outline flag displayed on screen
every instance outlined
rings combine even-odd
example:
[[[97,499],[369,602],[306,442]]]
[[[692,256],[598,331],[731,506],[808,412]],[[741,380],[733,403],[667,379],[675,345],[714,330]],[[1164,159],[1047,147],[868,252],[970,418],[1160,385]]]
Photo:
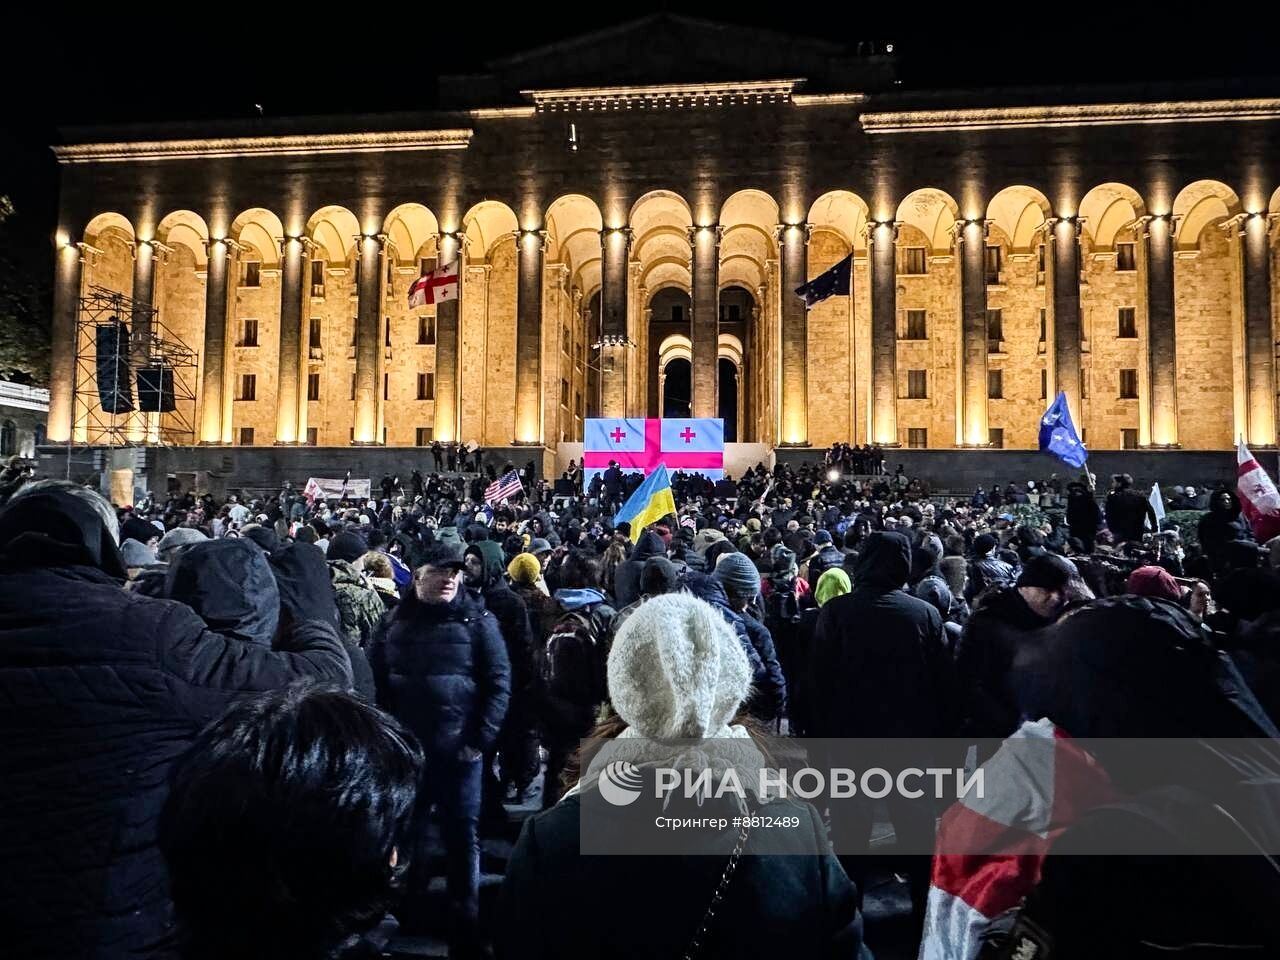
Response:
[[[583,467],[583,485],[589,485],[593,476],[604,471],[612,460],[624,471],[650,474],[662,463],[669,472],[699,473],[715,481],[724,477],[724,420],[712,418],[600,418],[586,420],[585,427]]]

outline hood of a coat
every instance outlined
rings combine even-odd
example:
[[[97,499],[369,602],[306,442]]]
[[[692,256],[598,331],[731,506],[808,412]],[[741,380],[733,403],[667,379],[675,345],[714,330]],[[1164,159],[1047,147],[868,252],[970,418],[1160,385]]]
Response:
[[[642,565],[645,560],[657,556],[666,556],[666,544],[660,535],[651,530],[646,530],[641,535],[629,559]]]
[[[730,610],[727,594],[720,580],[711,575],[697,572],[690,572],[685,574],[682,580],[683,585],[688,592],[699,599],[725,610]]]
[[[911,551],[909,542],[904,535],[894,532],[875,531],[870,534],[860,546],[854,580],[855,590],[868,590],[883,592],[903,588],[907,582],[911,569]]]
[[[72,494],[57,490],[48,490],[14,499],[0,514],[0,553],[9,565],[25,567],[92,566],[120,580],[126,579],[126,571],[118,546],[101,518],[92,506]]]
[[[505,566],[502,548],[498,543],[490,540],[481,540],[469,545],[464,552],[464,556],[469,555],[477,556],[481,561],[484,573],[484,586],[490,586],[501,581],[505,572]]]
[[[165,586],[165,597],[187,604],[215,632],[245,641],[270,646],[274,639],[279,619],[280,599],[276,581],[266,557],[257,545],[244,539],[221,539],[194,544],[169,565]]]

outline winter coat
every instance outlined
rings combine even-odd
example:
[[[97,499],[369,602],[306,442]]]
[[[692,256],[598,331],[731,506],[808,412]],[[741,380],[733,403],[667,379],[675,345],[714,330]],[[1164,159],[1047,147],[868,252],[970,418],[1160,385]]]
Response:
[[[826,544],[819,549],[814,557],[809,560],[806,578],[808,583],[816,585],[817,581],[823,572],[828,569],[841,567],[844,560],[844,553],[832,544]]]
[[[511,670],[496,618],[473,600],[463,589],[447,604],[424,604],[411,591],[382,624],[370,647],[369,656],[376,684],[378,704],[403,722],[417,736],[430,756],[451,759],[465,746],[483,752],[494,745],[510,698]]]
[[[722,584],[712,576],[698,573],[689,573],[683,579],[683,584],[690,593],[712,605],[734,629],[751,666],[753,675],[752,686],[753,692],[747,703],[748,711],[763,720],[771,720],[782,715],[786,700],[786,683],[770,633],[755,617],[735,611],[730,605]]]
[[[534,671],[534,635],[528,612],[523,601],[506,583],[501,547],[495,542],[486,540],[470,545],[465,553],[477,555],[482,559],[485,580],[478,592],[484,607],[496,617],[507,654],[511,672],[511,698],[508,711],[508,721],[513,724],[528,725],[533,693]]]
[[[905,535],[875,531],[863,543],[851,593],[835,597],[821,608],[816,628],[812,664],[815,694],[814,735],[829,737],[927,737],[949,734],[954,712],[954,680],[945,645],[941,618],[936,608],[904,591],[910,569],[910,547]]]
[[[1039,616],[1026,604],[1016,586],[1004,585],[985,593],[969,617],[956,647],[956,667],[960,685],[965,727],[969,735],[986,738],[1004,738],[1017,728],[1021,713],[1013,670],[1014,660],[1021,647],[1036,641],[1038,631],[1052,622]]]
[[[279,621],[280,597],[274,575],[262,550],[248,539],[225,539],[197,543],[181,554],[165,571],[164,597],[185,603],[214,631],[228,637],[269,647],[273,643]]]
[[[634,960],[684,956],[717,888],[737,831],[691,831],[689,843],[700,852],[682,856],[585,856],[580,854],[581,818],[600,809],[594,805],[584,815],[580,796],[570,795],[548,810],[527,820],[509,862],[500,899],[496,955],[502,960],[540,960],[544,958]],[[772,816],[798,818],[799,829],[753,829],[698,956],[762,960],[791,957],[819,960],[871,960],[863,942],[856,890],[833,855],[809,852],[825,848],[825,829],[811,805],[787,800],[771,802],[761,811]],[[693,812],[702,817],[733,817],[740,809],[728,796],[708,801]],[[635,807],[628,807],[617,829],[624,829]]]
[[[614,600],[619,608],[630,605],[640,599],[640,587],[641,573],[645,563],[650,557],[666,557],[666,544],[658,534],[651,530],[646,530],[641,535],[630,557],[618,565],[615,572],[614,587]]]
[[[330,574],[342,629],[350,642],[361,648],[367,647],[386,609],[375,591],[367,585],[360,573],[356,571],[348,561],[329,561]]]
[[[1152,531],[1159,528],[1154,512],[1147,498],[1131,489],[1113,491],[1106,499],[1105,515],[1107,528],[1114,534],[1117,541],[1141,541],[1144,531],[1144,521],[1149,519]]]
[[[1234,494],[1230,494],[1231,498],[1230,504],[1225,510],[1212,500],[1209,512],[1199,520],[1197,527],[1198,538],[1205,555],[1217,565],[1224,560],[1228,544],[1237,541],[1253,542],[1254,537],[1246,519],[1242,517],[1239,500]]]
[[[347,561],[329,561],[329,568],[339,620],[339,624],[352,665],[355,692],[368,701],[374,703],[376,692],[366,650],[385,612],[385,605],[375,590],[366,586],[360,574],[355,571]]]
[[[276,648],[214,632],[184,603],[126,593],[116,548],[92,508],[68,494],[29,494],[0,514],[0,725],[0,864],[0,922],[5,932],[4,955],[25,958],[172,957],[172,915],[166,869],[156,842],[156,824],[166,796],[169,768],[205,726],[244,694],[275,689],[301,678],[351,685],[350,664],[330,616],[322,557],[291,554],[281,568],[297,578],[285,596],[307,602],[289,607],[282,639]],[[301,619],[307,608],[320,611],[323,621]]]
[[[964,599],[971,604],[987,589],[1009,584],[1015,579],[1015,572],[1012,566],[992,554],[988,554],[973,561],[969,567]]]
[[[548,671],[546,656],[547,642],[557,622],[567,613],[581,613],[590,620],[600,646],[597,651],[601,669],[607,657],[607,645],[617,613],[605,600],[604,594],[594,588],[557,590],[542,628],[542,639],[534,655],[535,673],[536,709],[548,741],[557,744],[574,743],[590,734],[599,703],[589,692],[581,698],[571,699],[553,694],[541,680]]]
[[[1066,520],[1072,537],[1079,539],[1086,544],[1091,544],[1095,539],[1102,520],[1102,511],[1092,493],[1069,494],[1066,511]]]

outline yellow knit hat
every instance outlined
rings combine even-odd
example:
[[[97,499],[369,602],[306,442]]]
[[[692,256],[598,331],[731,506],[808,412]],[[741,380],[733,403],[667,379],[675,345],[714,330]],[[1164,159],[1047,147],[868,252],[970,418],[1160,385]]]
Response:
[[[531,553],[521,553],[516,555],[507,567],[508,576],[515,583],[535,584],[541,573],[541,566],[537,558]]]

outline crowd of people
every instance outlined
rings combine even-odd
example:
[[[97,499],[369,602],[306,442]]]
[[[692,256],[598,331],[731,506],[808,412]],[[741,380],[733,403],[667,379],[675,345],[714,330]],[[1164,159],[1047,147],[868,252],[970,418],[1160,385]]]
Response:
[[[1170,508],[1205,510],[1192,537],[1161,529],[1148,497],[1122,474],[1103,497],[1091,476],[994,485],[966,497],[936,496],[873,448],[836,446],[819,463],[753,469],[727,484],[676,474],[675,513],[640,530],[611,519],[639,480],[613,466],[581,489],[581,468],[569,465],[570,494],[522,469],[523,494],[494,504],[483,497],[499,465],[433,448],[436,471],[381,479],[371,500],[309,498],[286,483],[272,495],[185,493],[119,506],[70,481],[11,478],[0,514],[0,711],[7,733],[0,747],[0,904],[13,957],[305,958],[379,956],[390,933],[431,927],[432,841],[442,842],[451,957],[870,956],[860,913],[872,857],[873,805],[804,812],[842,854],[751,856],[757,836],[685,859],[578,856],[579,744],[586,737],[963,738],[983,761],[1025,722],[1046,718],[1072,736],[1277,737],[1280,692],[1280,543],[1257,543],[1231,489],[1171,488]],[[1062,957],[1134,956],[1220,945],[1235,955],[1280,956],[1280,923],[1274,910],[1204,909],[1203,903],[1280,903],[1280,869],[1262,846],[1256,865],[1208,872],[1180,866],[1176,892],[1149,863],[1117,857],[1101,867],[1054,867],[982,935],[982,956],[1021,956],[1030,929]],[[481,834],[540,786],[542,812],[529,818],[511,855],[496,916],[480,915]],[[977,957],[930,917],[930,857],[901,860],[923,957]],[[1237,782],[1280,778],[1256,761],[1221,777],[1222,792],[1189,801],[1224,811],[1253,837],[1280,832],[1233,802]],[[1190,786],[1153,763],[1139,778],[1108,769],[1128,790],[1127,817],[1153,823],[1158,791]],[[935,816],[889,803],[895,834],[918,850],[934,836]],[[1135,909],[1125,884],[1148,882],[1169,901]],[[1093,823],[1085,810],[1063,835],[1064,846]]]

